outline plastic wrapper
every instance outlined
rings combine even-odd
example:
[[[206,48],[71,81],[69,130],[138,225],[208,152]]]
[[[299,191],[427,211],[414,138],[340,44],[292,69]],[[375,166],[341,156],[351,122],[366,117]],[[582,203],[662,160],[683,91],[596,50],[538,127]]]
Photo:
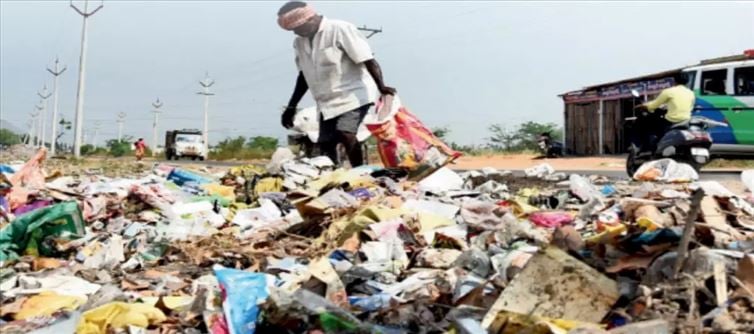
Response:
[[[562,226],[571,223],[574,219],[572,215],[566,212],[536,212],[529,215],[529,220],[536,225],[541,227],[554,228]]]
[[[750,192],[754,193],[754,169],[749,169],[751,170],[746,170],[742,172],[741,177],[743,184],[747,187]]]
[[[699,175],[690,165],[683,163],[679,163],[671,159],[659,159],[661,160],[650,161],[645,163],[637,170],[633,176],[634,179],[640,181],[660,181],[673,183],[677,183],[694,181],[699,179]]]
[[[15,173],[10,176],[9,181],[13,186],[9,198],[10,208],[14,209],[27,203],[29,195],[40,189],[45,188],[45,175],[42,166],[45,159],[47,150],[42,148]]]
[[[239,270],[225,268],[218,266],[213,268],[223,294],[223,308],[228,326],[229,334],[252,334],[255,332],[257,319],[260,310],[258,305],[264,302],[269,295],[268,284],[268,275],[263,273],[255,273]]]
[[[364,122],[369,130],[378,142],[377,147],[384,167],[398,167],[408,169],[410,179],[419,180],[429,175],[461,155],[434,136],[432,132],[424,126],[422,122],[406,108],[402,106],[398,97],[384,96],[377,104],[377,113],[368,115]]]
[[[204,177],[188,171],[177,168],[170,172],[167,178],[170,181],[174,182],[176,185],[181,186],[187,183],[193,183],[198,185],[202,185],[210,182],[210,180]]]
[[[34,255],[51,256],[56,252],[46,240],[50,238],[74,239],[82,237],[85,233],[82,215],[76,202],[64,202],[59,204],[39,209],[18,218],[9,225],[0,230],[0,260],[14,259],[25,254]]]

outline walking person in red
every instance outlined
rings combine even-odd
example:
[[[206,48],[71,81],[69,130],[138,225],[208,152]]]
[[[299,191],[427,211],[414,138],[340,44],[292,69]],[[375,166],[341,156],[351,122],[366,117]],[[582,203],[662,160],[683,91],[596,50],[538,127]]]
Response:
[[[137,142],[135,144],[135,154],[137,161],[141,161],[144,156],[146,147],[147,147],[145,142],[143,138],[139,138]]]

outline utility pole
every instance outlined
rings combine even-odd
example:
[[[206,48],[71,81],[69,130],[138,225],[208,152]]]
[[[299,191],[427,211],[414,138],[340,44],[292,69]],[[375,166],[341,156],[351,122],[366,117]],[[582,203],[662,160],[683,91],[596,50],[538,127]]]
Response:
[[[36,147],[40,147],[43,145],[43,141],[41,137],[42,131],[42,119],[41,114],[42,116],[42,111],[44,108],[42,104],[42,100],[41,99],[39,103],[35,105],[36,112],[38,116],[37,118],[37,122],[35,131],[36,131],[35,137],[36,137],[35,141],[35,145]]]
[[[366,37],[367,39],[373,36],[378,33],[381,33],[382,31],[382,27],[378,28],[380,29],[370,28],[366,27],[366,25],[361,26],[363,27],[358,27],[357,29],[362,31],[369,32],[369,33]]]
[[[40,133],[41,139],[41,145],[42,147],[46,146],[45,139],[46,139],[47,117],[47,100],[52,94],[48,90],[45,83],[42,92],[37,92],[37,94],[41,99],[40,103],[42,104],[41,115],[41,135]]]
[[[122,133],[123,125],[125,120],[126,114],[125,112],[120,112],[117,114],[117,118],[116,122],[118,123],[118,134],[117,139],[119,143],[121,142],[122,138]]]
[[[208,90],[216,82],[209,77],[208,73],[205,73],[205,77],[203,81],[199,81],[200,85],[204,88],[202,92],[197,92],[197,94],[204,96],[204,122],[203,137],[205,149],[205,152],[209,152],[208,131],[209,133],[208,124],[208,115],[209,97],[215,95]]]
[[[37,121],[39,114],[38,112],[34,111],[30,113],[30,117],[31,117],[29,125],[30,126],[29,131],[29,136],[28,136],[26,144],[33,144],[35,147],[37,144],[36,140],[37,126]]]
[[[97,8],[90,12],[87,11],[88,0],[84,0],[83,10],[81,10],[73,4],[73,0],[70,0],[69,4],[77,13],[83,17],[81,40],[81,45],[79,67],[79,74],[77,90],[75,121],[74,134],[74,155],[77,159],[81,156],[81,152],[80,152],[82,144],[83,121],[84,115],[83,110],[85,83],[85,69],[86,59],[87,37],[87,24],[88,18],[100,10],[103,6],[102,0]]]
[[[57,141],[57,129],[58,121],[57,119],[59,106],[58,97],[59,96],[58,91],[58,77],[67,69],[66,65],[60,68],[58,58],[56,57],[54,65],[54,69],[47,68],[47,71],[51,73],[54,77],[53,90],[54,97],[53,98],[53,107],[51,135],[51,141],[50,139],[51,147],[51,154],[53,157],[56,153]]]
[[[98,144],[97,138],[98,140],[98,135],[101,125],[101,121],[96,121],[94,127],[94,134],[93,136],[91,145],[96,149]]]
[[[158,116],[161,112],[160,108],[162,107],[163,103],[157,97],[157,100],[151,105],[155,108],[151,111],[154,113],[153,130],[152,153],[152,157],[156,156],[157,140]]]

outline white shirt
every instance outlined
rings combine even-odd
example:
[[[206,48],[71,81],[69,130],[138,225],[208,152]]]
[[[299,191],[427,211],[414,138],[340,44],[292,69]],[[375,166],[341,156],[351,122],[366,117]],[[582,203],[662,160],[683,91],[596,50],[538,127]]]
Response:
[[[354,25],[343,21],[327,19],[323,17],[319,29],[311,41],[305,37],[297,37],[294,42],[297,68],[302,72],[320,112],[325,120],[333,118],[364,105],[375,102],[379,95],[376,84],[362,63],[373,58],[373,54],[365,38]]]

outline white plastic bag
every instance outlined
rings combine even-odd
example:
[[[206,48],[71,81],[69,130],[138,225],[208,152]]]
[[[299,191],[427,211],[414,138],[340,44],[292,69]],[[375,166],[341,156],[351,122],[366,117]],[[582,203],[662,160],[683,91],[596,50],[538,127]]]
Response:
[[[695,181],[699,179],[698,173],[689,165],[685,163],[679,163],[672,159],[667,158],[658,160],[646,162],[634,173],[633,178],[640,181],[661,181],[675,183]]]
[[[749,191],[754,193],[754,169],[750,169],[752,170],[746,170],[742,172],[741,177],[742,182],[749,190]]]
[[[525,175],[528,177],[543,178],[552,174],[555,172],[554,168],[550,165],[546,163],[543,163],[524,170]]]
[[[307,107],[309,108],[304,108],[297,112],[294,117],[293,124],[293,130],[301,133],[306,134],[310,141],[314,143],[318,142],[319,134],[319,122],[318,113],[316,107]]]

